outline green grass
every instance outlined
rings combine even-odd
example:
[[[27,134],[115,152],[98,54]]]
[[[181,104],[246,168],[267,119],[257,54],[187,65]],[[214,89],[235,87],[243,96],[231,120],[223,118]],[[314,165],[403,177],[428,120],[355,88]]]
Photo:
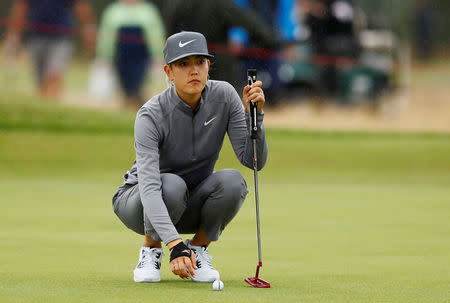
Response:
[[[0,172],[0,302],[179,302],[189,300],[204,302],[449,302],[450,265],[450,135],[344,132],[322,132],[278,130],[267,130],[270,153],[267,166],[259,173],[263,246],[262,277],[270,281],[274,287],[265,290],[251,288],[243,282],[243,278],[254,275],[257,259],[252,171],[242,167],[237,161],[227,141],[216,168],[236,167],[242,170],[250,188],[250,193],[241,211],[210,251],[225,283],[224,292],[213,292],[210,284],[197,284],[180,280],[169,272],[167,249],[163,264],[163,282],[158,284],[137,284],[132,281],[132,270],[135,265],[141,238],[124,227],[111,211],[111,197],[133,160],[133,115],[129,113],[104,113],[58,106],[11,93],[0,97]]]

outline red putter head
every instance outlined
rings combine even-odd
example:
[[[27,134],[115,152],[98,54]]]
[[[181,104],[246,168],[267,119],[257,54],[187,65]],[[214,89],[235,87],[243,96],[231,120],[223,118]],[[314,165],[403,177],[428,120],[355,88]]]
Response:
[[[245,281],[246,282],[252,286],[256,288],[270,288],[270,283],[266,281],[259,278],[253,277],[249,278],[246,278]]]
[[[262,268],[262,262],[258,262],[260,263],[257,265],[256,273],[255,277],[250,277],[245,279],[245,283],[246,282],[252,286],[258,288],[270,288],[270,283],[266,281],[259,278],[259,270],[261,266]]]

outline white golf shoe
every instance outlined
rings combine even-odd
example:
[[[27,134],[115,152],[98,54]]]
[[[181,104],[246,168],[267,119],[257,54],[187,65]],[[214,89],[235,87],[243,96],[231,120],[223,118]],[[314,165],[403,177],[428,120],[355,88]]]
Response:
[[[134,270],[134,282],[161,282],[161,261],[163,253],[162,248],[141,247],[139,256],[139,260],[135,269]]]
[[[213,282],[220,279],[220,275],[218,271],[212,266],[211,262],[212,256],[209,255],[208,251],[208,247],[204,246],[195,246],[190,244],[190,240],[185,240],[185,244],[195,253],[197,264],[198,269],[194,270],[196,276],[191,276],[192,281],[197,282]]]

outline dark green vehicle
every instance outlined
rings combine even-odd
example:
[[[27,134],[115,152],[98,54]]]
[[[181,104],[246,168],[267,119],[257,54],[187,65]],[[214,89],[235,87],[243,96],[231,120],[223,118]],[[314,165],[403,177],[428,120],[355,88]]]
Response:
[[[304,16],[303,24],[305,35],[304,40],[285,46],[279,58],[280,62],[278,75],[287,95],[298,95],[299,91],[309,95],[313,94],[333,99],[342,104],[349,104],[358,103],[368,100],[374,100],[382,94],[396,86],[396,78],[398,63],[398,42],[392,32],[381,25],[371,21],[360,8],[353,7],[349,1],[339,0],[316,1],[327,14],[317,16],[311,11]],[[364,22],[364,26],[357,25]]]
[[[362,49],[358,58],[342,56],[331,56],[315,53],[311,44],[307,42],[299,42],[288,47],[280,57],[280,64],[278,73],[286,91],[297,92],[302,91],[307,94],[315,94],[333,96],[341,103],[350,104],[373,100],[396,86],[397,61],[395,37],[389,31],[366,31],[360,33],[360,38]],[[333,83],[327,87],[325,74],[331,70]]]

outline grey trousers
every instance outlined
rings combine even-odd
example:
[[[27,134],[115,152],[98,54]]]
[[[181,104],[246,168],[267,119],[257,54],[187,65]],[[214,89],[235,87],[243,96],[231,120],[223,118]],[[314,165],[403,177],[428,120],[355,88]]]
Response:
[[[39,84],[42,84],[46,77],[50,75],[63,75],[70,60],[73,52],[74,44],[72,40],[65,38],[51,38],[38,36],[40,37],[32,37],[29,42],[29,48],[35,71],[36,76]]]
[[[209,240],[216,241],[226,226],[234,217],[241,207],[248,192],[246,182],[239,171],[232,169],[226,169],[215,172],[189,192],[183,179],[175,174],[161,174],[162,188],[162,196],[172,222],[180,234],[189,234],[196,233],[199,228],[204,229]],[[114,211],[121,221],[130,229],[139,234],[149,234],[154,240],[161,241],[161,239],[144,213],[139,191],[139,184],[133,185],[124,184],[119,188],[113,198],[113,207]]]

